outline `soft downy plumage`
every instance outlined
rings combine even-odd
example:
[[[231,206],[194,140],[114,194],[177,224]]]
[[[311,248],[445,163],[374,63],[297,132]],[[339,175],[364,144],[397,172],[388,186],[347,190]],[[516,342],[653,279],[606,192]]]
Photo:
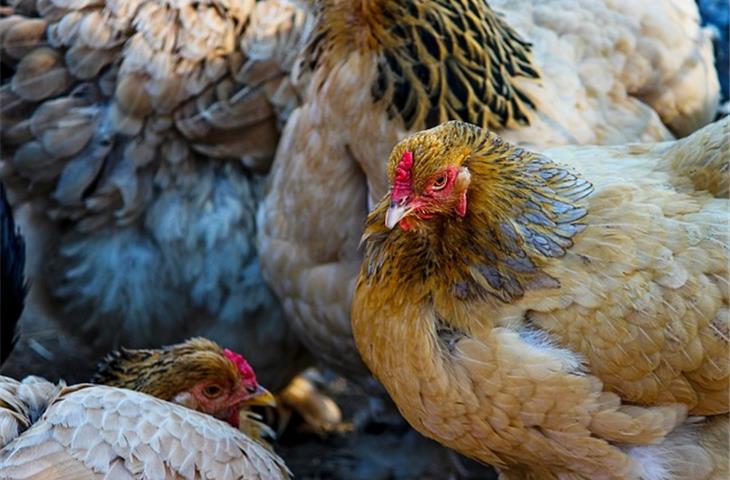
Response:
[[[354,347],[350,325],[350,304],[361,255],[357,248],[361,227],[368,210],[388,189],[384,160],[395,144],[409,133],[455,119],[490,127],[512,142],[540,147],[579,143],[619,144],[628,142],[672,139],[672,133],[685,134],[713,119],[719,93],[709,37],[700,27],[693,0],[667,0],[648,2],[588,0],[502,1],[485,2],[480,0],[388,2],[375,0],[319,1],[318,21],[310,43],[299,62],[300,78],[308,93],[302,106],[295,110],[284,131],[271,174],[271,185],[259,211],[259,238],[263,272],[283,302],[291,323],[307,346],[324,363],[353,378],[368,376]]]
[[[390,189],[370,214],[363,240],[365,254],[353,301],[353,332],[363,359],[394,400],[402,414],[418,431],[468,456],[499,467],[503,479],[621,479],[666,480],[727,478],[729,351],[727,211],[730,119],[723,119],[680,141],[615,147],[581,146],[554,148],[538,154],[510,144],[493,133],[462,122],[451,122],[409,137],[394,148],[388,166]]]
[[[274,397],[258,384],[254,371],[243,357],[206,339],[194,338],[182,343],[152,350],[120,350],[109,355],[101,364],[93,381],[104,386],[79,384],[68,387],[63,380],[56,385],[40,377],[29,376],[20,381],[0,376],[0,477],[7,478],[55,479],[60,478],[167,478],[171,475],[181,475],[187,478],[289,478],[289,471],[264,438],[270,431],[248,408],[253,405],[270,405]],[[234,429],[219,420],[226,420]]]
[[[279,390],[310,361],[283,319],[281,308],[262,278],[253,239],[256,230],[255,215],[265,174],[277,143],[280,127],[299,100],[289,78],[292,62],[311,25],[309,12],[285,0],[121,1],[3,1],[5,17],[0,20],[4,82],[0,89],[2,120],[2,155],[0,175],[9,186],[29,247],[28,277],[32,278],[29,313],[47,319],[100,354],[120,344],[141,347],[173,342],[197,334],[223,341],[249,356],[272,389]],[[23,339],[43,342],[32,329],[24,330]]]
[[[31,427],[0,451],[0,475],[4,478],[47,480],[62,478],[87,479],[162,479],[180,476],[191,479],[289,479],[290,473],[280,458],[242,433],[207,415],[131,390],[86,384],[69,387],[60,387],[50,399],[42,417]]]

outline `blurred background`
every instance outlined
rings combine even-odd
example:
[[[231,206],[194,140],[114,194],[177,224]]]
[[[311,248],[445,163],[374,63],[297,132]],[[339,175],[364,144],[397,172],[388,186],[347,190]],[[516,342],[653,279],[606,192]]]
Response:
[[[714,33],[715,60],[721,85],[723,109],[727,113],[729,96],[730,68],[729,44],[730,40],[729,36],[730,16],[730,3],[726,0],[697,0],[703,24],[712,28]]]

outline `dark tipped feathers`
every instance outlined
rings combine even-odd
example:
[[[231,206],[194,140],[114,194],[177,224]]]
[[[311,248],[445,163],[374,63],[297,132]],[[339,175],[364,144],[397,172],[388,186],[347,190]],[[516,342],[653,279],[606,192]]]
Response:
[[[376,79],[371,87],[373,102],[384,104],[389,119],[400,118],[406,129],[415,130],[433,127],[448,120],[461,120],[485,127],[496,128],[529,124],[534,104],[518,83],[517,79],[539,80],[540,74],[532,58],[531,44],[523,39],[483,0],[443,0],[398,2],[377,0],[356,2],[341,2],[325,1],[320,5],[319,22],[305,53],[304,70],[330,68],[350,53],[369,48],[378,55]]]

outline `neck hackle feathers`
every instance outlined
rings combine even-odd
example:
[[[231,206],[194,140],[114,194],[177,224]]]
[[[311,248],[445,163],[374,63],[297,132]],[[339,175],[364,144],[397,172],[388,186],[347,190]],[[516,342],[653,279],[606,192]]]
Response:
[[[410,179],[417,193],[422,181],[445,167],[453,166],[469,170],[470,179],[467,192],[469,211],[463,218],[449,211],[431,218],[418,220],[418,227],[412,231],[388,230],[383,223],[392,198],[387,194],[369,216],[364,236],[366,259],[363,265],[365,277],[387,282],[394,281],[393,290],[414,286],[427,289],[444,287],[465,299],[494,297],[506,303],[522,297],[526,290],[559,287],[559,283],[543,270],[549,259],[563,256],[572,245],[574,237],[585,228],[581,221],[588,213],[581,201],[593,191],[591,183],[544,157],[510,144],[493,134],[474,125],[454,121],[413,135],[395,146],[389,162],[393,191],[401,181],[399,172],[404,152],[412,152]]]

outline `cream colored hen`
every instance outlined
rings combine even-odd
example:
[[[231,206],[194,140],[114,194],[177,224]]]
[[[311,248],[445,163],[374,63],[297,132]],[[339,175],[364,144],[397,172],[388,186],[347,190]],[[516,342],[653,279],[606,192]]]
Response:
[[[355,350],[350,327],[350,304],[361,255],[358,248],[361,227],[369,206],[388,190],[384,161],[393,146],[407,134],[454,118],[491,128],[510,141],[539,147],[576,143],[610,144],[673,138],[667,128],[684,135],[713,119],[719,90],[708,36],[699,26],[696,5],[692,0],[664,0],[652,2],[593,0],[496,0],[488,3],[482,0],[389,2],[382,0],[325,0],[321,4],[311,43],[301,59],[302,77],[310,87],[305,103],[294,113],[286,126],[273,168],[271,186],[259,212],[259,243],[264,274],[283,302],[290,321],[304,342],[323,362],[352,376],[366,373]]]
[[[262,279],[254,244],[255,218],[263,177],[278,140],[279,126],[299,100],[287,76],[310,24],[308,13],[285,0],[128,1],[116,0],[18,0],[6,2],[0,26],[4,80],[0,93],[2,149],[1,174],[18,203],[25,202],[31,207],[17,210],[29,247],[28,277],[32,279],[29,310],[40,311],[100,353],[119,343],[136,347],[175,342],[194,334],[224,341],[250,358],[272,389],[279,389],[307,363],[305,354],[282,318],[281,308]],[[26,330],[22,338],[33,339],[35,332]]]
[[[512,145],[487,130],[461,122],[451,122],[413,135],[395,146],[387,167],[392,188],[370,214],[363,240],[365,256],[355,292],[352,323],[357,346],[368,366],[387,389],[404,417],[420,432],[468,456],[498,466],[502,479],[721,480],[728,479],[730,352],[728,188],[730,118],[722,120],[676,142],[615,147],[563,147],[537,154]],[[686,419],[686,413],[708,417]]]
[[[0,405],[5,409],[0,416],[14,414],[33,426],[13,439],[7,428],[0,431],[3,448],[0,452],[0,478],[47,480],[71,477],[76,480],[109,478],[118,479],[154,479],[177,478],[202,479],[288,479],[290,473],[280,458],[239,431],[210,416],[131,390],[85,384],[68,387],[57,386],[38,378],[28,378],[22,383],[0,376]]]

